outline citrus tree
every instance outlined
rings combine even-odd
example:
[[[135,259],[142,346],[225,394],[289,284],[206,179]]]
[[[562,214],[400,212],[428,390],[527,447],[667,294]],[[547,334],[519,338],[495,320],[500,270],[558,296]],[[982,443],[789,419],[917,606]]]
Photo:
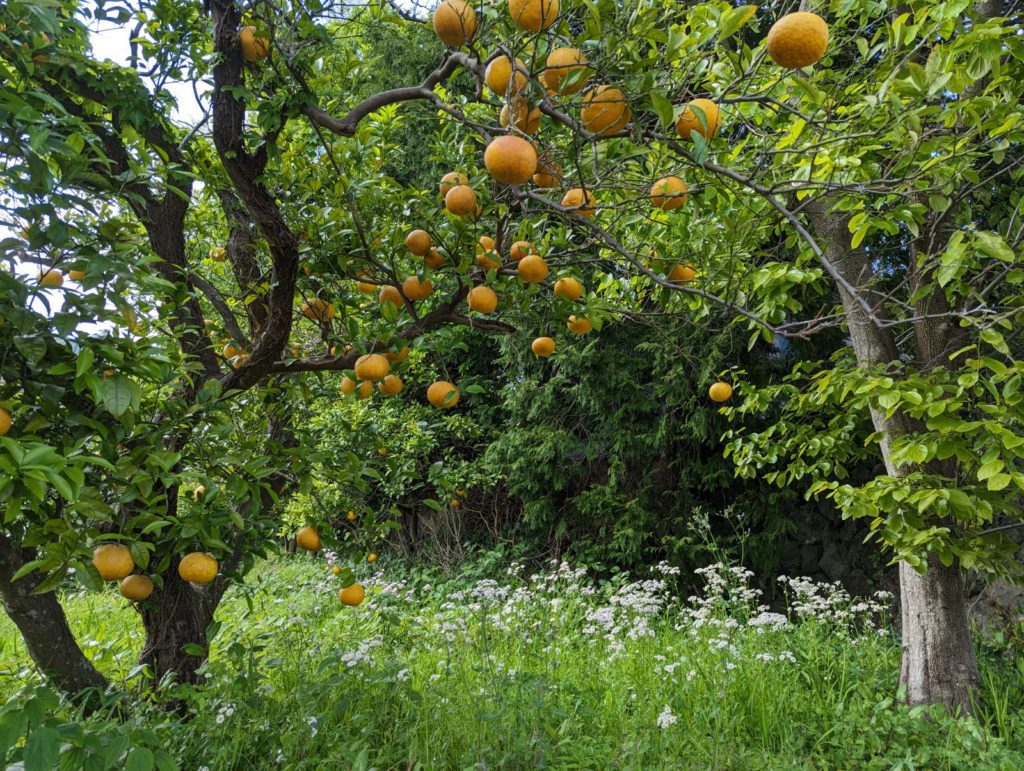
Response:
[[[240,560],[249,541],[198,519],[189,537],[176,519],[186,447],[202,442],[207,410],[223,410],[307,372],[336,373],[348,399],[396,392],[407,343],[448,323],[490,332],[535,327],[534,356],[549,356],[622,314],[682,314],[697,324],[737,323],[755,340],[775,341],[841,326],[850,342],[832,361],[803,366],[779,389],[743,393],[742,413],[782,399],[782,417],[766,430],[736,433],[732,447],[741,474],[766,473],[784,485],[803,478],[812,492],[830,494],[849,516],[864,516],[900,564],[905,687],[909,701],[968,708],[978,679],[963,597],[963,568],[1013,571],[1009,548],[991,524],[1008,515],[1024,479],[1017,468],[1019,373],[1011,331],[1019,305],[1020,22],[1007,18],[1011,3],[836,1],[797,13],[787,4],[595,2],[562,7],[558,0],[474,4],[445,0],[429,13],[403,5],[265,2],[246,9],[230,0],[188,4],[65,2],[7,4],[3,11],[1,108],[9,126],[3,175],[15,197],[8,224],[38,228],[27,248],[47,248],[57,271],[66,266],[62,228],[75,215],[94,216],[97,200],[131,225],[139,268],[153,284],[128,290],[153,299],[151,312],[174,345],[173,382],[156,395],[151,421],[166,433],[148,445],[170,453],[168,475],[131,512],[170,523],[149,531],[143,520],[106,518],[133,554],[154,549],[159,590],[143,603],[148,636],[160,640],[154,673],[193,681],[219,594],[194,582],[212,578],[205,563],[181,575],[182,539]],[[365,63],[344,43],[366,27],[428,20],[447,50],[422,81],[354,99],[336,89],[337,78],[359,79]],[[444,117],[433,156],[449,172],[431,189],[404,187],[381,172],[401,103],[422,100]],[[67,546],[48,522],[69,523],[64,492],[50,478],[39,487],[48,519],[15,513],[4,532],[23,552]],[[93,18],[138,23],[131,67],[96,61],[86,28]],[[176,126],[166,85],[173,80],[209,85],[206,114],[196,126]],[[36,439],[20,380],[6,375],[3,397],[15,407],[4,452]],[[886,472],[859,486],[844,478],[854,436],[885,462]],[[230,494],[234,514],[273,493],[276,462],[248,474],[253,483]],[[456,408],[459,384],[441,379],[424,392],[436,409]],[[737,376],[710,385],[708,409],[732,396]],[[78,542],[49,576],[88,554]],[[268,412],[268,431],[279,439],[288,422]],[[463,72],[476,82],[475,92],[448,87]],[[2,565],[12,587],[20,566]]]

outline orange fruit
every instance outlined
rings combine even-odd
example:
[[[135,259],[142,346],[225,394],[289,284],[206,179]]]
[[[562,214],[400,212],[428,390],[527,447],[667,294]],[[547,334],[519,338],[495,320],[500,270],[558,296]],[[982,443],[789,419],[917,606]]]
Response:
[[[321,547],[321,541],[319,533],[315,527],[309,526],[305,526],[298,530],[296,536],[296,545],[301,548],[311,552],[318,551]]]
[[[484,270],[497,270],[501,268],[501,263],[497,258],[500,256],[495,249],[495,240],[487,236],[482,236],[478,239],[476,261]]]
[[[351,511],[348,511],[346,517],[348,521],[354,521],[358,518],[356,514],[353,510],[349,510]]]
[[[12,419],[10,413],[7,409],[0,407],[0,436],[3,436],[7,434],[12,426]]]
[[[227,343],[222,350],[223,357],[226,359],[231,359],[241,354],[242,350],[230,343]]]
[[[549,272],[548,266],[544,259],[538,255],[532,254],[519,261],[517,267],[517,271],[521,279],[527,283],[538,283],[546,278]]]
[[[120,580],[131,574],[135,566],[129,547],[121,544],[103,544],[94,549],[92,563],[104,580]]]
[[[577,279],[570,277],[564,277],[555,282],[554,293],[570,301],[576,301],[583,295],[583,288],[581,284]]]
[[[369,553],[367,556],[367,561],[371,563],[376,561],[378,556],[374,553]]]
[[[425,265],[431,269],[436,270],[444,266],[445,264],[445,258],[437,249],[432,249],[423,257]]]
[[[407,234],[405,241],[407,249],[413,254],[417,256],[424,256],[429,253],[432,246],[432,239],[428,232],[421,229],[416,229]]]
[[[300,308],[302,315],[311,320],[319,322],[328,321],[334,318],[335,314],[335,307],[330,303],[318,297],[313,297],[303,302]]]
[[[401,363],[407,360],[410,353],[410,349],[409,345],[405,345],[397,352],[386,352],[384,355],[387,360],[392,363]]]
[[[440,196],[444,198],[452,187],[469,184],[469,180],[467,176],[460,172],[449,172],[443,176],[439,185]]]
[[[218,246],[210,249],[209,254],[210,259],[217,262],[222,262],[226,260],[227,255],[226,248]]]
[[[244,26],[239,31],[239,39],[242,57],[247,61],[255,63],[260,61],[268,56],[270,49],[270,42],[268,38],[258,36],[256,28],[251,26]]]
[[[795,69],[802,68],[815,64],[824,55],[829,39],[829,28],[823,18],[815,13],[801,11],[787,14],[776,21],[770,29],[765,40],[766,50],[770,57],[782,67]]]
[[[720,126],[720,116],[718,106],[711,100],[704,98],[699,98],[691,101],[684,109],[677,119],[676,124],[676,129],[679,136],[687,140],[692,139],[692,131],[707,139],[716,135]]]
[[[474,8],[463,0],[443,0],[435,9],[432,19],[432,23],[435,33],[447,46],[455,48],[465,45],[475,36],[477,29],[477,18]]]
[[[378,285],[362,281],[357,282],[357,288],[360,293],[369,294],[375,293],[378,289]]]
[[[533,252],[533,245],[529,242],[524,240],[515,242],[512,244],[509,250],[509,255],[510,259],[517,262]]]
[[[522,30],[529,32],[538,32],[546,29],[554,23],[559,13],[560,7],[559,0],[508,0],[508,9],[513,22]]]
[[[359,605],[365,600],[365,589],[361,584],[355,583],[340,590],[338,595],[340,600],[344,605],[354,607]]]
[[[505,135],[496,138],[489,143],[484,155],[485,167],[494,179],[507,185],[520,185],[529,180],[537,169],[537,155],[533,145],[520,137]]]
[[[693,267],[689,265],[684,265],[680,264],[673,267],[667,276],[669,281],[680,283],[687,283],[695,279],[696,273]]]
[[[505,96],[512,80],[513,70],[512,63],[508,56],[502,54],[491,60],[485,71],[485,82],[490,90],[498,96]],[[518,93],[526,87],[528,80],[524,73],[526,68],[522,61],[516,57],[515,62],[515,81],[513,92]]]
[[[578,318],[574,315],[569,317],[567,324],[567,328],[572,332],[576,334],[583,335],[587,334],[593,329],[591,322],[583,316]]]
[[[559,165],[547,159],[542,159],[538,161],[538,169],[533,177],[533,181],[536,187],[545,189],[557,187],[561,179],[561,169]]]
[[[70,270],[68,273],[68,277],[72,280],[77,281],[82,281],[85,277],[85,271],[77,270]]]
[[[336,565],[330,568],[332,574],[337,575],[341,574],[341,568]]]
[[[340,386],[340,390],[343,395],[347,395],[354,392],[357,388],[357,384],[353,379],[346,375],[342,379]]]
[[[590,191],[585,191],[580,188],[572,188],[565,193],[561,202],[562,207],[573,210],[574,213],[582,217],[591,217],[595,211],[594,202],[596,201]]]
[[[459,216],[467,215],[475,212],[477,208],[477,198],[473,189],[467,185],[458,185],[451,188],[445,196],[445,207],[452,214]]]
[[[404,308],[404,299],[397,287],[390,285],[386,285],[379,290],[378,298],[381,303],[390,303],[399,308]]]
[[[373,393],[373,383],[370,381],[363,381],[358,384],[357,394],[357,399],[364,400],[371,397]]]
[[[428,279],[421,280],[416,276],[408,276],[403,283],[402,290],[406,297],[413,301],[419,301],[427,298],[432,293],[432,282]]]
[[[709,388],[709,397],[714,401],[720,403],[727,401],[733,395],[733,389],[731,385],[725,382],[718,381]]]
[[[467,296],[467,301],[470,310],[485,314],[490,314],[497,308],[497,296],[492,288],[482,285],[472,287]]]
[[[38,285],[42,287],[53,288],[61,287],[63,283],[63,274],[58,269],[47,269],[40,272],[37,279]]]
[[[538,337],[532,342],[531,347],[532,352],[539,357],[546,357],[551,355],[555,349],[555,341],[549,337]]]
[[[207,584],[215,579],[218,569],[218,563],[210,554],[198,552],[192,552],[183,557],[178,567],[179,576],[185,581],[197,584]]]
[[[541,111],[539,107],[530,108],[528,102],[522,98],[516,97],[511,101],[511,111],[508,104],[502,107],[499,117],[499,122],[502,127],[509,127],[511,113],[511,122],[517,131],[530,135],[534,134],[540,129]]]
[[[427,388],[427,399],[433,406],[447,409],[453,407],[458,403],[460,396],[459,392],[455,386],[449,382],[445,381],[436,381]]]
[[[669,211],[679,208],[686,202],[688,188],[685,182],[677,176],[670,175],[657,180],[652,186],[650,192],[652,204],[658,208]]]
[[[152,581],[148,576],[142,575],[130,575],[121,580],[119,587],[119,592],[126,598],[133,601],[142,601],[148,598],[154,590],[154,585]]]
[[[589,72],[583,75],[575,82],[563,88],[562,84],[569,75],[578,70],[586,70],[588,62],[578,49],[569,47],[560,47],[552,50],[547,57],[545,70],[540,74],[540,79],[549,91],[555,93],[574,94],[583,88],[589,78]]]
[[[381,394],[388,395],[395,395],[401,392],[403,388],[403,381],[398,376],[388,373],[378,385],[378,389]]]
[[[375,353],[371,353],[362,356],[357,359],[354,369],[356,377],[361,380],[372,381],[382,380],[388,373],[390,368],[388,360],[383,355]]]
[[[619,132],[628,124],[632,117],[631,108],[623,92],[614,86],[601,85],[588,92],[583,99],[583,105],[580,115],[580,119],[586,129],[591,133],[597,136],[605,136]]]

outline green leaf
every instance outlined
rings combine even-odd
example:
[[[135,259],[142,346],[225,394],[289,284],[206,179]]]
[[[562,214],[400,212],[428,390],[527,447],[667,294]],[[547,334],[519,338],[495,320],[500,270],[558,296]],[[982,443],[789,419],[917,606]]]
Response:
[[[150,771],[154,768],[155,760],[153,753],[149,749],[142,747],[134,747],[128,754],[124,767],[125,771]]]
[[[662,128],[668,128],[673,124],[674,116],[674,109],[670,100],[660,93],[656,91],[651,91],[649,95],[653,109],[659,118]]]
[[[753,17],[758,9],[757,5],[745,5],[730,9],[723,14],[719,23],[719,38],[722,39],[730,36],[734,34]]]
[[[128,378],[123,375],[115,375],[104,380],[101,394],[104,405],[108,411],[116,417],[123,415],[130,408],[132,401],[132,389]]]
[[[23,756],[24,771],[51,771],[57,764],[59,756],[61,741],[60,735],[55,729],[48,727],[39,727],[29,735],[24,747]]]

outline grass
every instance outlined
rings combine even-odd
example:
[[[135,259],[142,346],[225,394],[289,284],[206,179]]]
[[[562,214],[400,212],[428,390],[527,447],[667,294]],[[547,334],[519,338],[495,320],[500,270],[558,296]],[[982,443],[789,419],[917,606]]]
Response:
[[[855,604],[834,588],[792,582],[789,619],[764,612],[739,569],[708,572],[708,590],[698,601],[681,601],[671,589],[677,577],[656,572],[642,582],[620,577],[600,584],[565,564],[533,575],[515,568],[489,579],[478,565],[448,579],[391,566],[366,577],[370,597],[360,608],[342,608],[323,560],[295,557],[261,565],[245,590],[231,591],[221,609],[205,687],[184,693],[194,717],[184,722],[137,695],[120,696],[121,720],[106,714],[79,721],[34,676],[11,624],[0,618],[0,689],[16,693],[0,716],[0,761],[53,760],[59,748],[64,767],[175,767],[191,769],[313,768],[624,768],[1024,768],[1023,665],[1019,657],[985,657],[985,698],[977,720],[954,720],[896,704],[899,645],[872,603]],[[69,596],[66,603],[72,626],[97,664],[127,691],[140,686],[133,673],[141,632],[133,611],[111,593]],[[2,740],[19,725],[29,740],[10,751]]]

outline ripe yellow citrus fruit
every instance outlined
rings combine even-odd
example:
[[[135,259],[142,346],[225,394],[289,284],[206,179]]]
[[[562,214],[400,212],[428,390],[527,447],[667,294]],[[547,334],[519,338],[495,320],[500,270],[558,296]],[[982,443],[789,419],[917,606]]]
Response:
[[[489,143],[484,155],[485,167],[494,179],[507,185],[520,185],[529,180],[537,169],[537,154],[531,143],[519,137],[506,135],[495,138]]]
[[[242,350],[230,343],[229,343],[224,346],[222,352],[224,359],[231,359],[237,356],[242,353]]]
[[[733,395],[733,389],[731,385],[724,382],[720,381],[713,384],[709,389],[709,397],[714,401],[720,403],[727,401]]]
[[[77,270],[71,270],[68,272],[68,276],[71,280],[80,281],[85,278],[85,271]]]
[[[576,279],[572,277],[564,277],[555,282],[554,291],[555,294],[571,301],[576,301],[583,295],[583,288],[580,282]]]
[[[777,20],[770,29],[765,40],[766,49],[770,57],[780,66],[793,69],[806,67],[815,64],[824,55],[829,39],[829,29],[824,19],[815,13],[801,11],[788,14]]]
[[[532,352],[539,357],[546,357],[552,354],[555,349],[555,341],[549,337],[538,337],[532,342],[531,347]]]
[[[445,207],[452,214],[459,216],[467,215],[475,212],[477,208],[477,198],[473,189],[467,185],[458,185],[451,188],[445,196]]]
[[[498,96],[505,96],[512,80],[513,70],[512,63],[508,56],[502,54],[493,59],[488,65],[485,71],[485,81],[489,89]],[[522,61],[516,57],[515,62],[515,83],[513,87],[513,92],[518,93],[526,87],[528,80],[524,73],[526,69]]]
[[[354,521],[358,518],[356,514],[353,510],[349,510],[347,513],[346,517],[348,521]]]
[[[605,136],[619,132],[628,124],[632,117],[631,108],[623,92],[614,86],[601,85],[590,91],[584,96],[580,119],[586,129],[591,133],[597,136]]]
[[[319,533],[315,527],[309,526],[305,526],[298,530],[296,536],[296,545],[301,548],[311,552],[318,551],[321,547],[321,541]]]
[[[365,589],[361,584],[355,583],[340,590],[338,595],[341,602],[347,606],[358,606],[365,600]]]
[[[218,568],[217,560],[207,553],[193,552],[183,557],[178,567],[179,576],[185,581],[197,584],[207,584],[214,580],[217,574]]]
[[[378,389],[381,394],[388,395],[395,395],[401,392],[403,388],[403,381],[398,376],[388,373],[378,385]]]
[[[206,489],[204,485],[197,485],[192,494],[193,499],[197,500],[205,495]]]
[[[541,73],[540,78],[543,83],[550,92],[555,93],[574,94],[583,88],[589,78],[589,72],[581,76],[574,82],[563,87],[563,83],[568,76],[578,70],[586,70],[588,62],[579,49],[568,47],[560,47],[552,50],[547,57],[545,70]]]
[[[413,254],[421,257],[426,255],[430,250],[432,246],[432,239],[428,232],[421,229],[416,229],[407,234],[405,241],[407,249]]]
[[[388,374],[390,367],[388,360],[382,354],[372,353],[361,356],[357,359],[354,369],[356,375],[360,380],[373,381],[381,380]]]
[[[242,353],[235,357],[232,361],[232,365],[235,369],[240,368],[246,365],[250,358],[248,354]]]
[[[92,563],[104,580],[120,580],[131,574],[135,566],[130,550],[127,546],[120,544],[105,544],[94,548]]]
[[[533,245],[527,241],[523,240],[514,242],[509,249],[509,256],[511,260],[517,262],[533,252]]]
[[[428,279],[421,280],[416,276],[408,276],[403,283],[402,291],[410,300],[419,301],[427,298],[432,293],[432,282]]]
[[[340,390],[343,395],[347,395],[354,392],[356,390],[357,386],[356,382],[351,378],[346,375],[341,379]]]
[[[554,23],[558,15],[560,8],[559,0],[508,0],[508,9],[513,22],[522,30],[530,32],[538,32],[546,29]]]
[[[517,263],[517,271],[521,279],[527,283],[538,283],[546,278],[549,272],[548,266],[545,260],[538,255],[533,254],[525,257]]]
[[[460,396],[459,392],[454,385],[446,381],[436,381],[427,388],[427,398],[430,403],[436,407],[445,408],[452,408],[458,403]]]
[[[591,217],[595,211],[594,202],[596,201],[590,191],[585,191],[580,188],[571,188],[565,194],[561,202],[562,207],[573,210],[574,213],[582,217]]]
[[[313,321],[323,322],[333,319],[335,315],[335,309],[334,305],[318,297],[313,297],[303,302],[300,309],[303,316]]]
[[[341,573],[341,569],[340,567],[336,565],[331,568],[331,572],[335,575],[339,575]]]
[[[364,400],[370,398],[373,393],[373,383],[370,381],[363,381],[358,384],[357,397],[360,400]]]
[[[371,563],[376,561],[378,556],[374,553],[369,553],[367,556],[367,561]]]
[[[152,581],[148,576],[140,575],[130,575],[121,580],[119,587],[119,592],[127,599],[138,602],[143,601],[149,597],[154,590],[154,585]]]
[[[12,426],[12,419],[8,410],[4,408],[0,407],[0,436],[3,436],[7,434]]]
[[[399,308],[404,307],[404,299],[397,287],[390,285],[383,286],[378,294],[378,298],[381,303],[390,303]]]
[[[658,180],[652,185],[650,193],[652,204],[658,208],[669,211],[679,208],[686,202],[688,189],[686,184],[680,177],[669,175]]]
[[[481,285],[472,288],[467,295],[467,301],[470,310],[485,314],[490,314],[496,309],[498,299],[494,290],[486,286]]]
[[[473,7],[463,0],[443,0],[437,7],[433,14],[432,23],[435,33],[447,46],[455,48],[465,45],[475,36],[477,29],[477,18]]]
[[[378,289],[378,285],[362,281],[357,283],[357,288],[360,293],[366,294],[370,294],[375,293]]]
[[[270,42],[267,38],[258,36],[256,28],[251,26],[241,27],[239,34],[239,39],[242,57],[247,61],[252,62],[258,62],[266,58],[269,53],[270,47]]]
[[[676,128],[678,134],[682,139],[692,140],[692,131],[707,139],[716,135],[720,126],[720,116],[719,109],[715,102],[705,98],[699,98],[693,100],[686,106],[677,119]]]
[[[559,183],[561,179],[561,169],[559,165],[545,158],[538,160],[538,169],[533,177],[533,181],[536,187],[546,189],[556,187]]]
[[[53,288],[61,287],[63,283],[63,274],[58,269],[47,269],[40,272],[38,278],[38,285],[42,287]]]
[[[452,171],[446,174],[442,178],[439,187],[441,197],[444,198],[452,187],[469,184],[469,179],[464,173]]]
[[[517,97],[511,101],[511,111],[508,105],[503,106],[499,115],[499,122],[502,127],[509,127],[511,113],[511,124],[519,131],[525,134],[532,135],[540,129],[541,111],[539,107],[530,108],[527,101]]]
[[[410,349],[409,345],[405,345],[397,352],[386,352],[384,355],[387,360],[392,363],[401,363],[407,360],[410,353]]]
[[[668,279],[673,282],[682,283],[687,283],[691,281],[695,278],[696,274],[695,270],[692,266],[680,264],[673,267],[668,275]]]
[[[423,258],[425,265],[433,270],[437,270],[445,265],[445,257],[436,249],[431,249]]]
[[[587,318],[583,317],[578,318],[574,315],[569,317],[567,324],[567,328],[575,334],[584,335],[588,333],[592,330],[592,324]]]
[[[450,506],[453,508],[457,508],[461,506],[461,500],[457,498],[453,498],[450,502]]]

